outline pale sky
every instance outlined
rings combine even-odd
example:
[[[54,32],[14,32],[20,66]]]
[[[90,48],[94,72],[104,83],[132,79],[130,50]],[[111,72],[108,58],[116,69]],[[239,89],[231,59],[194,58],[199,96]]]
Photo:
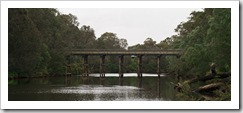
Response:
[[[202,8],[195,9],[191,8],[186,9],[184,8],[142,8],[138,9],[128,8],[90,8],[71,9],[63,8],[57,9],[63,14],[67,14],[71,13],[73,15],[77,16],[80,28],[83,25],[88,25],[95,30],[95,34],[98,39],[103,33],[108,32],[116,33],[118,38],[122,38],[127,39],[128,43],[128,47],[137,44],[141,44],[149,37],[158,43],[166,38],[171,36],[175,34],[174,30],[177,26],[179,24],[184,21],[187,21],[187,18],[190,17],[190,12],[195,11],[202,10]]]

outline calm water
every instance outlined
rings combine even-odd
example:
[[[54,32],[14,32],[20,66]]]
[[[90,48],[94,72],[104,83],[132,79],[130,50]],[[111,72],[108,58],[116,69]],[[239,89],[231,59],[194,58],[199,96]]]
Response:
[[[43,78],[27,79],[13,80],[9,81],[9,95],[8,100],[11,101],[166,101],[175,100],[175,91],[170,83],[171,82],[169,77],[163,76],[159,79],[158,79],[156,74],[143,74],[143,79],[137,78],[137,73],[131,73],[129,74],[124,74],[124,78],[119,78],[117,74],[106,74],[106,78],[99,78],[99,74],[91,74],[90,77],[75,76],[69,77],[51,77]]]

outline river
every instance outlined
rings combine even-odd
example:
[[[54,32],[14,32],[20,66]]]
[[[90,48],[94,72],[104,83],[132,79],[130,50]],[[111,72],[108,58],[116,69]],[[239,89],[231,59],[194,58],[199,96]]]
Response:
[[[88,77],[83,77],[78,75],[74,75],[71,77],[55,77],[35,78],[27,79],[9,80],[8,91],[8,100],[11,101],[170,101],[175,100],[175,93],[176,93],[171,84],[171,78],[167,76],[161,75],[160,79],[158,79],[157,74],[143,74],[143,78],[137,78],[137,73],[125,73],[123,78],[119,78],[117,74],[108,73],[105,78],[99,78],[99,74],[92,74]]]

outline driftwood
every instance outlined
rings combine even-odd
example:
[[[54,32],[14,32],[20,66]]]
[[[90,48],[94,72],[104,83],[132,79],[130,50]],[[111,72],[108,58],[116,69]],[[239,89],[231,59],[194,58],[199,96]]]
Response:
[[[195,90],[195,92],[199,92],[200,93],[214,90],[218,89],[224,84],[220,82],[218,83],[214,83],[210,84],[200,87],[199,88]]]
[[[200,81],[205,81],[210,80],[216,78],[226,78],[232,75],[231,74],[230,72],[225,72],[227,73],[220,73],[216,75],[212,75],[212,74],[201,77],[191,79],[183,82],[183,84],[187,84],[185,83],[189,84]]]
[[[173,86],[174,84],[174,89],[179,92],[182,92],[182,89],[183,85],[182,84],[178,82],[177,84],[172,82],[170,82]]]
[[[182,92],[183,86],[186,84],[191,84],[199,81],[204,82],[208,80],[211,80],[215,78],[221,79],[226,78],[232,75],[231,74],[230,72],[226,72],[224,73],[212,73],[208,75],[201,77],[195,78],[188,80],[187,80],[182,83],[178,82],[179,83],[175,83],[171,82],[172,85],[174,85],[174,89],[178,91],[178,92]],[[219,83],[213,83],[202,86],[193,91],[193,92],[202,93],[207,93],[214,90],[218,89],[224,84],[221,82],[217,82]]]

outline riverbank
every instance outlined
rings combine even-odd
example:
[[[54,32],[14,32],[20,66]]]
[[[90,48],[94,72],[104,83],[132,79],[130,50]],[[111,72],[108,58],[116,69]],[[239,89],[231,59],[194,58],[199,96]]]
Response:
[[[210,74],[202,77],[193,78],[188,80],[186,80],[179,82],[176,85],[174,82],[174,89],[178,91],[177,96],[179,98],[188,98],[188,100],[200,100],[219,101],[230,101],[231,99],[231,73],[229,72],[225,72],[223,73],[219,73],[215,75]],[[196,97],[197,96],[192,96],[192,93],[196,94],[200,96],[200,98]]]

